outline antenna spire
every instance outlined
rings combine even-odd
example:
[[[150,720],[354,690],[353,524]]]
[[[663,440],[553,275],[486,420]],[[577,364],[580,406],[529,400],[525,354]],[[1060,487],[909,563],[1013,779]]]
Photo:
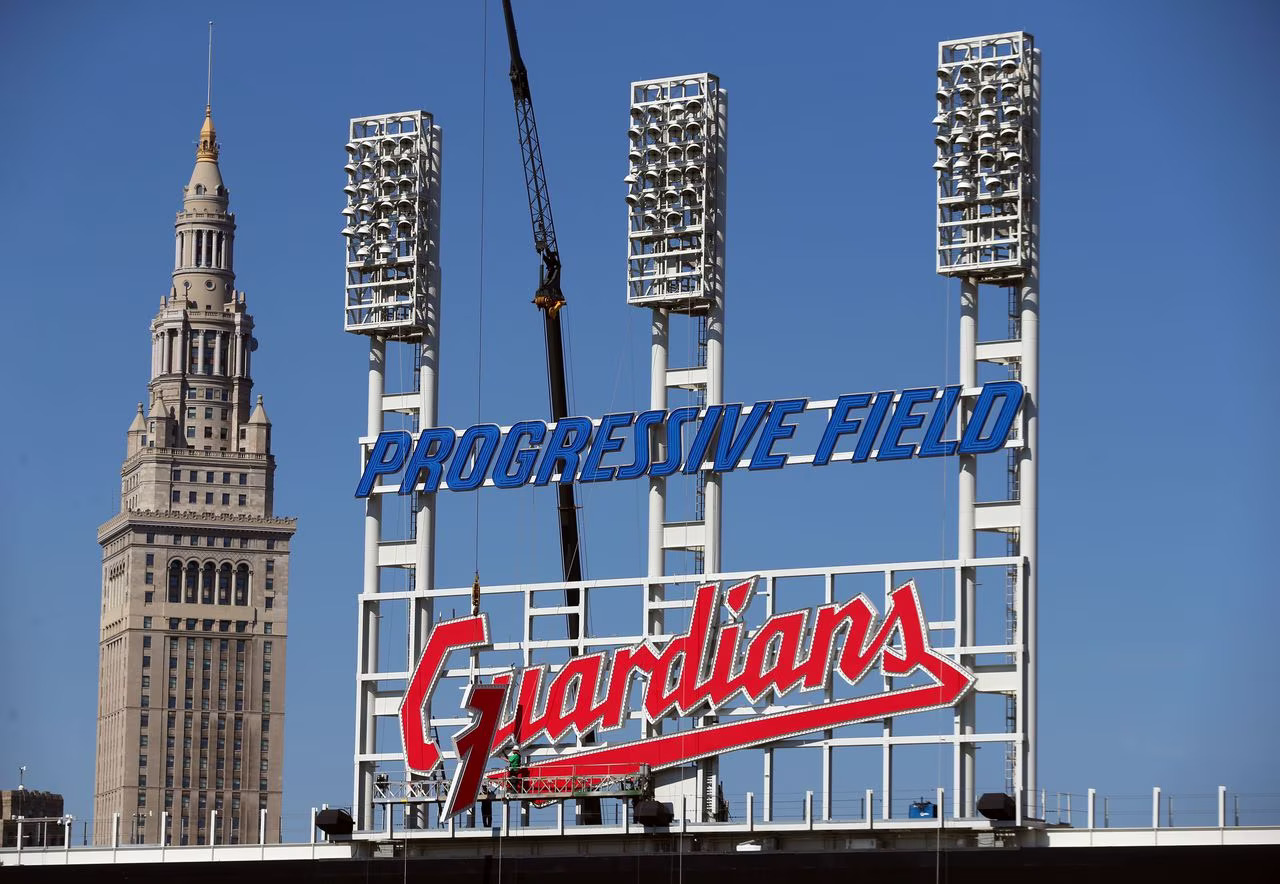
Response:
[[[207,107],[211,109],[212,83],[213,41],[213,21],[208,21],[208,59],[207,82]]]

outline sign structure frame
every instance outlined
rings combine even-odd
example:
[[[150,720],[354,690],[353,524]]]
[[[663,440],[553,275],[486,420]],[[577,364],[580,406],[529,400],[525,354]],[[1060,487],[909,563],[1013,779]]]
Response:
[[[422,190],[433,207],[419,254],[422,278],[433,282],[412,322],[392,329],[348,328],[370,337],[369,422],[360,444],[365,527],[365,575],[359,606],[354,807],[358,830],[374,830],[376,801],[392,814],[388,778],[403,783],[402,795],[434,795],[448,815],[468,808],[475,784],[496,778],[476,760],[518,746],[527,772],[565,773],[598,757],[652,768],[657,797],[696,823],[716,820],[721,807],[721,755],[730,749],[758,754],[763,785],[757,807],[767,822],[774,816],[784,752],[819,757],[815,813],[823,821],[849,818],[843,796],[873,784],[863,775],[850,782],[849,751],[878,754],[876,805],[861,807],[857,820],[906,818],[911,799],[897,792],[901,757],[932,746],[950,755],[945,816],[974,819],[979,790],[1013,793],[1021,820],[1035,793],[1039,246],[1039,53],[1030,34],[1014,32],[939,43],[938,108],[939,242],[971,261],[939,260],[938,272],[960,283],[959,384],[922,391],[887,392],[886,413],[910,394],[944,416],[949,432],[924,436],[958,465],[957,553],[953,559],[726,572],[721,565],[722,471],[781,467],[769,445],[713,468],[714,450],[672,470],[634,469],[649,484],[648,570],[636,578],[484,586],[478,616],[440,621],[434,612],[470,610],[474,588],[434,586],[434,523],[437,492],[500,484],[484,474],[472,484],[450,482],[444,461],[412,449],[431,433],[439,445],[516,431],[438,428],[436,424],[440,130],[420,111],[421,150],[433,156]],[[724,260],[728,95],[712,73],[632,83],[628,304],[652,311],[651,364],[650,429],[680,414],[723,416]],[[648,708],[637,697],[713,679],[709,648],[731,632],[759,651],[756,669],[784,670],[817,635],[822,611],[844,610],[859,599],[872,632],[908,607],[919,613],[919,630],[896,626],[880,636],[865,670],[849,669],[797,690],[721,692],[709,703]],[[990,386],[1018,389],[1016,415],[994,446],[965,448],[963,441]],[[619,673],[632,703],[613,697],[614,734],[589,717],[568,730],[534,726],[602,703]],[[779,400],[768,405],[823,412],[852,449],[851,405],[876,407],[850,395],[828,401]],[[988,289],[1008,301],[1009,333],[1005,340],[977,341],[979,294]],[[1007,457],[1008,495],[998,500],[978,500],[977,465]],[[670,368],[668,340],[677,322],[690,322],[700,346],[693,366]],[[995,230],[989,215],[1016,210],[1016,249],[987,249]],[[639,409],[627,415],[571,419],[587,436],[640,421]],[[401,389],[388,390],[388,350],[403,348],[410,368]],[[875,705],[887,698],[947,687],[938,702],[912,701],[905,709]],[[677,512],[667,486],[675,481],[693,483],[693,512]],[[427,801],[402,803],[403,828],[427,827]],[[1016,130],[1016,148],[986,158],[965,152],[1009,137]],[[981,747],[999,748],[1003,766],[996,777],[977,764]],[[463,623],[469,637],[435,658],[431,647]],[[724,601],[713,623],[694,628],[709,592]],[[843,706],[877,713],[848,720],[822,720],[823,711]],[[993,175],[979,187],[959,183],[976,161]],[[661,204],[675,174],[697,186],[676,191],[679,206]],[[750,669],[750,652],[726,655],[726,673]],[[670,461],[667,433],[652,433],[650,451]],[[822,463],[819,451],[786,451],[791,463]],[[536,485],[562,478],[554,466],[523,477]],[[403,115],[353,119],[353,134]],[[717,735],[743,733],[755,721],[755,738],[715,745]],[[405,627],[405,637],[379,635],[383,618]],[[684,243],[672,259],[650,260],[667,242]],[[813,728],[767,730],[771,721],[819,723]],[[990,554],[982,535],[1004,539],[1004,555]],[[935,716],[924,730],[908,722],[913,711]],[[383,509],[408,508],[409,519],[383,519]],[[567,608],[563,590],[577,585],[579,603]],[[575,452],[601,470],[591,445]],[[540,441],[557,439],[555,426],[541,425]],[[568,617],[583,625],[575,640],[567,636]],[[992,641],[991,612],[1000,619],[1001,640]],[[704,635],[701,656],[691,652],[695,635]],[[528,822],[531,802],[521,802],[521,821]],[[860,634],[850,620],[839,637]],[[847,449],[833,459],[860,460]],[[663,756],[646,762],[644,746]],[[690,140],[702,146],[691,162]]]

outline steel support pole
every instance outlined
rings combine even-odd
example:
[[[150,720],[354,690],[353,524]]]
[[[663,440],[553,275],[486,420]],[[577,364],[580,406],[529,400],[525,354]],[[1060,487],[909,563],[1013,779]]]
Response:
[[[957,557],[962,563],[976,556],[977,455],[959,455],[959,469],[957,489],[958,524]],[[966,277],[961,280],[959,343],[959,384],[967,390],[977,386],[978,284],[974,278]],[[976,770],[976,750],[973,742],[959,742],[957,748],[959,762],[954,813],[957,818],[973,817],[976,812],[974,789]],[[956,612],[960,630],[960,645],[971,646],[976,643],[976,573],[973,567],[962,564],[959,570],[961,611]],[[959,704],[957,712],[961,738],[971,738],[975,732],[976,696],[972,690]],[[959,407],[960,434],[972,416],[973,400],[964,396]],[[974,657],[962,654],[959,663],[972,669]]]
[[[669,314],[665,309],[655,308],[651,314],[651,361],[650,410],[666,411],[667,406],[667,379],[669,352]],[[648,548],[647,577],[657,578],[665,575],[665,560],[664,537],[666,478],[650,476],[649,480],[648,503]],[[648,606],[646,629],[646,635],[662,634],[665,622],[664,609],[650,607],[666,598],[663,584],[653,583],[647,587]],[[650,452],[655,461],[660,457],[665,443],[661,433],[651,427],[650,432]],[[661,733],[661,722],[645,723],[644,729],[649,735]]]
[[[375,336],[370,338],[366,436],[376,438],[383,428],[386,353],[387,341]],[[381,537],[382,499],[374,492],[367,497],[364,524],[364,549],[362,594],[371,595],[379,591],[378,547]],[[359,673],[363,675],[377,670],[379,604],[362,600],[358,641]],[[373,753],[376,746],[376,723],[374,715],[375,686],[360,679],[357,686],[357,754]],[[357,763],[354,802],[358,829],[365,830],[373,824],[373,764],[361,760]]]

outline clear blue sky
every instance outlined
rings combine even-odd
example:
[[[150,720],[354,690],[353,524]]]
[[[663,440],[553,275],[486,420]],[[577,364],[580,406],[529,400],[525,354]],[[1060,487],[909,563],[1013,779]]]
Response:
[[[727,389],[729,401],[931,385],[956,377],[944,283],[932,272],[932,74],[937,40],[1024,28],[1044,50],[1041,602],[1041,782],[1051,790],[1207,792],[1221,782],[1243,792],[1279,792],[1275,529],[1279,291],[1273,262],[1280,236],[1274,67],[1280,17],[1274,2],[1164,3],[974,4],[710,3],[647,17],[632,4],[518,3],[558,225],[574,365],[574,412],[593,416],[647,403],[646,316],[624,304],[627,89],[631,79],[714,70],[731,93]],[[364,342],[341,332],[343,141],[350,116],[423,107],[445,127],[443,423],[509,422],[546,413],[541,332],[530,299],[535,272],[497,3],[489,2],[487,88],[482,4],[457,2],[359,9],[350,4],[218,3],[214,101],[224,174],[239,222],[236,273],[259,328],[254,374],[275,426],[278,511],[301,520],[292,560],[285,811],[350,802],[355,598],[361,569],[360,505],[351,498],[364,413]],[[0,328],[7,433],[0,434],[0,786],[12,787],[23,763],[29,786],[60,791],[81,819],[92,811],[100,572],[95,527],[116,512],[125,430],[148,381],[148,324],[170,282],[172,221],[192,165],[205,96],[205,22],[210,13],[193,4],[45,4],[6,4],[0,15],[0,179],[9,209],[0,216],[6,317]],[[954,547],[943,497],[955,465],[934,460],[728,478],[725,568],[746,569],[938,558]],[[440,584],[469,585],[476,554],[474,506],[482,501],[478,555],[486,581],[553,580],[558,566],[549,490],[445,497]],[[643,574],[642,484],[619,483],[586,495],[589,575]]]

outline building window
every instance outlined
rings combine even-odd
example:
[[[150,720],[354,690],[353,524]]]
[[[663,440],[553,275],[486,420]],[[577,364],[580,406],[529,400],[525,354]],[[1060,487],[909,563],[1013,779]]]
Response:
[[[171,502],[180,503],[181,499],[181,492],[178,490],[173,490],[171,493]]]
[[[239,473],[239,485],[247,485],[247,473]]]
[[[143,655],[142,660],[142,666],[147,669],[150,665],[151,659],[149,655]]]
[[[145,564],[148,566],[152,566],[154,563],[154,553],[147,553],[145,556]]]
[[[247,496],[244,494],[238,494],[238,505],[243,506],[247,505]]]
[[[263,634],[269,635],[273,633],[272,627],[272,623],[268,621],[263,623]]]
[[[273,590],[273,578],[267,577],[269,578],[265,578],[265,590],[269,591]]]
[[[205,492],[205,504],[210,506],[213,502],[214,496],[213,492]]]
[[[221,496],[221,502],[223,506],[229,505],[230,501],[230,493],[223,493]],[[229,546],[229,538],[227,538],[228,544]]]
[[[152,628],[152,619],[149,615],[143,618],[143,627],[147,629]]]
[[[242,564],[236,569],[234,592],[235,592],[234,603],[241,606],[248,604],[248,593],[249,571],[247,564]]]
[[[144,581],[146,585],[153,585],[154,581],[154,575],[152,571],[145,572]]]
[[[263,644],[263,655],[270,655],[272,652],[272,641],[265,641]]]
[[[206,420],[213,420],[213,407],[206,407],[204,411],[204,416]]]
[[[152,637],[149,635],[145,635],[143,638],[143,648],[151,648]],[[144,628],[148,627],[151,624],[147,623],[144,623]]]
[[[199,546],[199,537],[193,534],[190,539],[190,546]]]
[[[149,695],[145,694],[142,694],[140,704],[142,708],[149,708]]]
[[[248,548],[249,544],[248,538],[242,537],[239,540],[239,545],[241,549]]]
[[[228,401],[228,392],[225,388],[221,392],[221,401]]]
[[[155,542],[155,534],[149,531],[146,535],[146,543],[151,544]]]
[[[175,545],[179,545],[182,543],[182,539],[183,535],[179,534],[173,534],[173,542]]]
[[[274,559],[265,559],[265,571],[268,573],[272,573],[274,570]],[[268,540],[268,548],[270,549],[273,543],[273,540]]]
[[[186,417],[189,419],[196,419],[196,408],[193,406],[189,406],[186,411]]]
[[[154,592],[149,590],[144,592],[144,604],[151,604],[154,600]]]
[[[212,438],[212,427],[207,425],[204,428],[204,438]]]
[[[274,538],[268,538],[266,542],[266,550],[274,550],[276,542]],[[269,560],[268,566],[267,570],[271,570],[271,560]]]
[[[231,537],[227,536],[223,538],[223,548],[230,548],[232,544],[231,541]],[[228,500],[224,500],[224,503],[230,502]]]
[[[197,392],[194,388],[188,388],[186,392],[186,396],[188,399],[192,399],[196,398]]]
[[[195,504],[197,499],[197,493],[194,491],[190,491],[188,494],[188,502],[191,504]]]
[[[188,481],[193,482],[198,482],[198,473],[194,470],[190,470],[188,476]]]
[[[222,484],[230,484],[230,472],[222,472]],[[224,410],[223,416],[225,420],[226,415]]]
[[[265,609],[273,609],[274,596],[269,596],[264,599],[264,605]],[[267,589],[271,589],[271,582],[268,578],[267,585]]]
[[[214,399],[214,388],[205,388],[205,396],[206,400],[210,400]]]

